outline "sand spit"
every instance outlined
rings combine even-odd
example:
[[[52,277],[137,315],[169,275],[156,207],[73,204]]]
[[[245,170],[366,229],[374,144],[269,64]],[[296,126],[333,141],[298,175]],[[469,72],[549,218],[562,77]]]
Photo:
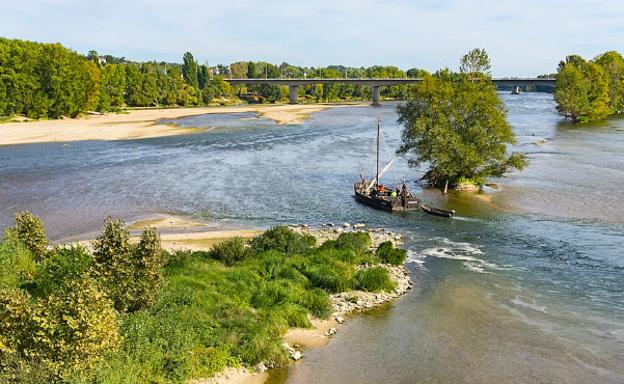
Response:
[[[279,124],[300,124],[313,113],[327,109],[368,104],[305,104],[303,105],[248,105],[238,106],[156,109],[135,109],[120,113],[110,113],[99,115],[89,115],[85,118],[12,122],[0,124],[0,145],[27,144],[49,142],[65,142],[85,140],[122,140],[150,138],[186,134],[204,131],[199,128],[188,128],[162,123],[161,120],[206,114],[221,113],[254,112],[263,117],[269,118]]]

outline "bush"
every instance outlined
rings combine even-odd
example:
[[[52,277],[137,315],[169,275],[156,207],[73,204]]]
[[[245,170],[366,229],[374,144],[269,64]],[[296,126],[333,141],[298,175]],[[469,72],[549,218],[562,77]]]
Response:
[[[30,296],[23,290],[15,289],[0,289],[0,378],[4,378],[8,382],[12,375],[27,368],[27,364],[22,358],[22,343],[33,336],[29,334],[27,326],[32,315],[32,309],[30,305]]]
[[[131,294],[133,298],[129,306],[130,312],[151,306],[154,302],[164,281],[163,276],[163,268],[164,262],[159,235],[154,228],[147,228],[142,233],[138,244],[133,250],[131,260],[134,268],[134,274],[133,281],[131,285]]]
[[[357,271],[354,276],[354,285],[356,289],[373,292],[384,291],[390,291],[394,289],[395,285],[390,278],[388,271],[380,267],[376,267],[372,268]]]
[[[328,295],[326,292],[319,288],[311,288],[313,289],[306,290],[300,295],[296,298],[296,303],[309,310],[311,314],[319,318],[327,318],[330,314],[332,309],[332,305]]]
[[[5,288],[18,288],[31,281],[34,277],[36,273],[36,263],[32,255],[20,241],[16,239],[13,234],[7,233],[4,238],[0,241],[0,289]]]
[[[328,292],[333,293],[342,292],[351,288],[351,281],[352,267],[342,262],[320,255],[316,255],[299,264],[298,268],[302,274],[308,278],[313,286],[321,288]]]
[[[40,265],[35,282],[35,292],[38,297],[46,297],[53,292],[66,291],[72,283],[87,276],[93,260],[91,256],[83,246],[60,247],[55,247],[49,254],[48,258]]]
[[[278,226],[270,229],[252,239],[250,246],[255,253],[259,253],[264,251],[273,250],[281,252],[287,255],[303,254],[309,250],[316,243],[316,239],[312,236],[308,235],[301,235],[286,227],[282,226]]]
[[[37,217],[27,211],[24,211],[16,214],[15,227],[11,228],[7,228],[7,233],[11,234],[17,239],[31,252],[35,259],[39,261],[44,259],[46,254],[46,248],[48,244],[47,235],[42,221]]]
[[[372,242],[371,238],[369,234],[365,232],[348,232],[344,233],[341,233],[335,241],[335,247],[339,249],[349,249],[360,255],[368,251],[368,248],[371,246]]]
[[[109,217],[106,221],[103,234],[96,239],[92,275],[100,282],[114,302],[115,308],[121,312],[133,312],[147,307],[153,303],[162,283],[162,268],[164,262],[160,245],[160,238],[153,228],[146,229],[142,234],[139,244],[134,247],[129,244],[129,232],[122,221],[113,219]]]
[[[1,292],[0,297],[0,332],[2,339],[0,346],[0,361],[8,361],[14,366],[2,367],[3,373],[13,370],[18,366],[20,371],[25,374],[31,371],[48,377],[46,382],[57,382],[73,372],[91,372],[101,354],[116,347],[118,342],[118,327],[116,315],[111,303],[93,282],[86,278],[72,283],[66,292],[51,295],[45,299],[39,299],[31,305],[27,294],[19,291]]]
[[[393,246],[392,242],[387,241],[380,244],[376,252],[376,256],[378,256],[383,263],[394,265],[396,266],[404,264],[406,257],[407,251],[403,249],[397,248]]]
[[[251,255],[251,251],[240,237],[235,237],[235,238],[227,240],[221,243],[214,245],[208,253],[209,257],[220,261],[227,266],[231,266],[246,259]]]

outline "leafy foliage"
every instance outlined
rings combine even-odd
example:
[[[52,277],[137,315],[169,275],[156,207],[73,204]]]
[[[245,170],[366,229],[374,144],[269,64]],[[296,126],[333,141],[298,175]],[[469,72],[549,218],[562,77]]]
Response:
[[[36,261],[29,250],[8,230],[4,237],[0,242],[0,289],[5,289],[18,288],[26,284],[31,281],[37,273]]]
[[[560,114],[577,122],[585,122],[606,117],[609,113],[609,80],[602,66],[592,61],[587,61],[576,55],[571,55],[559,64],[554,97],[557,103],[557,110]]]
[[[91,256],[84,247],[78,245],[76,246],[61,247],[57,246],[51,251],[49,257],[43,262],[39,264],[37,271],[35,292],[37,297],[46,297],[53,293],[66,292],[71,286],[73,282],[88,277],[93,260]]]
[[[476,78],[466,73],[455,73],[443,69],[432,76],[426,75],[419,87],[415,88],[407,101],[397,107],[399,122],[404,125],[402,136],[402,143],[397,152],[403,155],[411,154],[410,166],[418,166],[428,163],[429,169],[423,178],[435,185],[441,186],[448,182],[455,185],[460,179],[470,179],[476,184],[483,184],[488,177],[499,177],[513,168],[522,169],[528,164],[523,153],[513,153],[507,156],[507,146],[515,143],[515,137],[507,118],[505,108],[489,78],[484,76]]]
[[[214,245],[208,253],[208,256],[223,263],[227,266],[231,266],[244,260],[251,255],[251,251],[245,242],[239,237],[235,237],[235,238],[227,240],[221,243]]]
[[[164,263],[160,246],[160,238],[154,229],[146,229],[141,236],[140,243],[136,247],[129,245],[129,231],[122,222],[109,217],[106,221],[103,234],[95,241],[94,262],[91,274],[100,282],[114,302],[114,307],[121,312],[133,312],[147,307],[153,302],[162,283],[161,269]]]
[[[26,247],[37,260],[41,260],[45,258],[48,241],[46,232],[42,221],[37,217],[27,211],[24,211],[16,214],[15,222],[15,227],[9,228],[6,231],[13,236]]]
[[[2,373],[9,382],[18,378],[17,372],[42,371],[54,382],[61,380],[75,371],[88,371],[92,369],[103,352],[115,348],[119,340],[116,314],[106,297],[93,282],[85,278],[72,283],[67,291],[30,303],[28,295],[22,291],[0,291],[0,332],[3,336],[0,345],[0,360],[9,364],[2,366]]]
[[[262,234],[252,239],[250,245],[254,252],[261,252],[269,250],[275,250],[290,255],[305,253],[310,247],[314,245],[316,241],[314,237],[307,235],[301,235],[284,226],[277,226],[266,231]]]
[[[472,75],[485,75],[489,76],[491,71],[491,66],[488,54],[484,49],[475,48],[470,51],[465,55],[461,58],[460,65],[460,71],[467,74]]]

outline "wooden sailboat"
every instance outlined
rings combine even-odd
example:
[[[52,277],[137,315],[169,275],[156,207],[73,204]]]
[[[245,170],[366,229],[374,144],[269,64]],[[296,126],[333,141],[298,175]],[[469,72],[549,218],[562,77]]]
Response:
[[[394,158],[380,171],[379,155],[380,153],[380,121],[378,117],[377,125],[376,158],[376,174],[374,180],[368,180],[363,177],[354,186],[354,198],[360,203],[379,209],[390,211],[422,211],[429,214],[442,217],[453,217],[455,211],[447,211],[426,206],[410,192],[405,182],[402,182],[401,186],[394,189],[387,189],[380,181],[380,177],[391,165],[394,160]]]

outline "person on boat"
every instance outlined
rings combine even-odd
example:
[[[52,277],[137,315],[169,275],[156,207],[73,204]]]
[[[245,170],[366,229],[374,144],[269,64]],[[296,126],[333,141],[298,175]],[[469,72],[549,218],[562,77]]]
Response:
[[[408,202],[408,198],[410,194],[407,187],[406,183],[404,182],[402,185],[400,193],[401,198],[404,209],[407,209]]]
[[[383,194],[385,193],[385,188],[384,184],[379,184],[378,188],[380,193]]]
[[[396,198],[398,195],[398,188],[397,188],[391,192],[391,196],[392,198]]]

